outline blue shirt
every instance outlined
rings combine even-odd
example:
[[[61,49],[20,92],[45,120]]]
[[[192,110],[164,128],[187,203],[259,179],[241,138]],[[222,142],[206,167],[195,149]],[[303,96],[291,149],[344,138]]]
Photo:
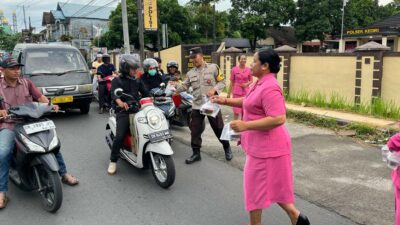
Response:
[[[103,64],[102,65],[98,67],[97,72],[101,72],[102,73],[101,78],[104,78],[113,74],[114,71],[116,70],[114,65],[112,64],[107,64],[109,65]]]

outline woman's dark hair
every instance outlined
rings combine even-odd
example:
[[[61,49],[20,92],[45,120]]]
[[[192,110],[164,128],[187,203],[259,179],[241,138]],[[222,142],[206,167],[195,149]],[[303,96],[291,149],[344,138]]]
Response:
[[[154,58],[158,63],[162,63],[162,62],[161,58],[157,57],[154,57]]]
[[[261,50],[258,52],[258,56],[261,63],[262,64],[268,64],[271,72],[274,73],[278,73],[280,70],[280,64],[281,60],[279,56],[275,51],[271,49],[266,49],[268,50]]]

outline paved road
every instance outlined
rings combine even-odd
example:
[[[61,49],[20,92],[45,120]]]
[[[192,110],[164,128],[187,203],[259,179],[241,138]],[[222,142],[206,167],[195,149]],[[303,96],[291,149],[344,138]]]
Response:
[[[22,192],[18,190],[11,184],[9,194],[11,201],[7,209],[0,212],[1,225],[15,224],[22,225],[47,225],[59,224],[88,225],[95,224],[176,225],[208,225],[212,224],[221,225],[247,224],[247,216],[243,206],[242,183],[242,171],[205,155],[202,162],[194,165],[188,166],[184,164],[184,158],[188,156],[187,146],[177,141],[173,142],[174,156],[177,173],[176,182],[169,190],[162,189],[157,186],[150,171],[143,171],[133,168],[123,161],[119,163],[118,174],[112,177],[106,174],[109,153],[104,140],[104,129],[107,115],[98,115],[93,106],[91,115],[84,116],[74,113],[54,118],[60,138],[63,144],[62,150],[68,166],[71,173],[80,177],[81,183],[78,187],[70,187],[64,186],[64,201],[62,207],[55,215],[42,211],[37,195]],[[356,224],[346,219],[297,197],[297,206],[310,217],[312,224],[321,225],[351,225]],[[286,225],[290,224],[288,218],[278,207],[275,206],[265,211],[263,224]]]

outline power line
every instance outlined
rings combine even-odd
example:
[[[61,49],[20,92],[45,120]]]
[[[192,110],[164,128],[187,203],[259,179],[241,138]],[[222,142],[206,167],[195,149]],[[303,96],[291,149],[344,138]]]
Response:
[[[90,0],[89,2],[77,11],[72,15],[69,17],[72,17],[76,15],[89,7],[96,1],[98,0]]]
[[[67,0],[61,7],[63,7],[68,4],[71,0]]]
[[[80,16],[85,17],[86,17],[103,9],[109,6],[115,2],[119,1],[117,0],[113,0],[104,5],[94,10],[89,12],[82,15]]]

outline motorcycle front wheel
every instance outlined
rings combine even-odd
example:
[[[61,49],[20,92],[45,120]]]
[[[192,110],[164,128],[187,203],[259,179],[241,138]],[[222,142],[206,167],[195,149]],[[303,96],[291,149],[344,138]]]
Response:
[[[38,172],[42,188],[43,189],[39,190],[41,202],[44,209],[49,212],[54,213],[60,208],[62,204],[63,198],[62,186],[61,181],[57,172],[51,170],[45,166],[42,165],[36,168]]]
[[[153,162],[152,164],[151,162],[152,173],[158,185],[166,189],[168,188],[174,183],[175,179],[175,169],[174,162],[171,156],[162,155],[154,153],[153,152],[153,157],[157,168],[154,168]]]

